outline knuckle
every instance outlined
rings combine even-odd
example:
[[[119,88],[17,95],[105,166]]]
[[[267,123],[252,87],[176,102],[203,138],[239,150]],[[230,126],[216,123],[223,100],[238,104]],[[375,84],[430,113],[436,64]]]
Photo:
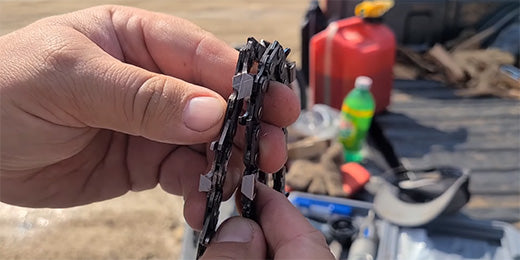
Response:
[[[77,49],[74,49],[63,37],[59,36],[55,36],[46,38],[42,44],[44,44],[44,49],[41,56],[43,60],[44,69],[51,71],[65,72],[78,65],[78,54]]]
[[[138,123],[137,127],[141,132],[154,133],[159,136],[167,136],[172,133],[162,133],[166,127],[157,127],[160,123],[164,124],[173,120],[177,120],[181,108],[177,102],[178,93],[175,93],[175,86],[171,86],[172,83],[165,77],[160,75],[153,75],[145,80],[137,89],[133,98],[131,108],[132,109],[131,114],[135,117],[133,121]]]
[[[198,84],[205,84],[205,82],[202,82],[202,77],[201,79],[202,71],[207,68],[205,68],[204,64],[201,64],[201,60],[200,58],[204,52],[204,49],[206,45],[206,41],[208,40],[209,33],[208,33],[201,28],[200,27],[196,27],[196,29],[200,38],[198,40],[195,45],[195,49],[194,47],[193,52],[191,55],[191,60],[193,60],[195,65],[192,74],[193,81]]]
[[[152,76],[144,81],[140,86],[136,92],[134,97],[132,109],[133,109],[132,114],[137,117],[136,120],[132,120],[140,125],[137,127],[142,130],[148,129],[148,128],[151,123],[152,119],[158,115],[158,110],[160,106],[160,101],[164,91],[165,80],[160,77],[156,76]]]

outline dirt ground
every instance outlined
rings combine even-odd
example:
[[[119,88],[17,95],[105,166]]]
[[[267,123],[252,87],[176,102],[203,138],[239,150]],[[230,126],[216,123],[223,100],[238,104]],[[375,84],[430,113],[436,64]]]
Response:
[[[137,193],[129,193],[119,198],[85,206],[66,209],[28,209],[0,203],[0,259],[125,259],[177,259],[180,253],[184,223],[182,215],[182,198],[167,194],[159,188],[153,190]],[[286,47],[293,49],[291,59],[299,62],[300,53],[299,26],[309,1],[301,0],[269,1],[221,0],[217,1],[209,0],[185,1],[180,0],[158,1],[86,1],[70,0],[52,1],[30,0],[0,0],[0,36],[22,27],[42,17],[64,13],[96,5],[109,3],[127,5],[187,18],[233,46],[244,43],[247,37],[253,36],[259,39],[278,40]]]

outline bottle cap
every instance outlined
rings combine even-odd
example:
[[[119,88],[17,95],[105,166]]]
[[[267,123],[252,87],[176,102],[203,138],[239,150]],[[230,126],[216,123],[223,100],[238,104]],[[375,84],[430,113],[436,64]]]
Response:
[[[372,79],[366,76],[360,76],[356,78],[355,83],[355,88],[366,90],[369,90],[372,84]]]

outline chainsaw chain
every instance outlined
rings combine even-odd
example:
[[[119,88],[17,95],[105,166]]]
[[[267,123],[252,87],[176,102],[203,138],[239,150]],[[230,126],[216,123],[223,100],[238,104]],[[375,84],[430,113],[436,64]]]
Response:
[[[242,213],[243,217],[254,218],[255,181],[259,181],[263,183],[267,183],[267,175],[258,169],[260,121],[262,114],[264,96],[268,89],[270,80],[278,81],[288,86],[295,78],[295,63],[286,61],[286,57],[289,55],[290,49],[284,49],[276,40],[272,43],[264,41],[259,42],[251,37],[240,51],[235,73],[232,81],[233,93],[229,96],[227,108],[219,139],[211,143],[210,149],[216,154],[209,173],[200,176],[199,190],[207,193],[207,203],[204,220],[203,228],[199,235],[197,259],[203,254],[211,239],[215,233],[219,215],[219,210],[223,194],[223,187],[227,171],[227,167],[233,145],[233,141],[238,124],[244,125],[246,129],[245,134],[245,140],[246,146],[243,160],[245,168],[242,179],[241,189],[242,205],[243,203]],[[273,175],[273,189],[285,194],[285,166]],[[245,113],[241,113],[245,103]]]

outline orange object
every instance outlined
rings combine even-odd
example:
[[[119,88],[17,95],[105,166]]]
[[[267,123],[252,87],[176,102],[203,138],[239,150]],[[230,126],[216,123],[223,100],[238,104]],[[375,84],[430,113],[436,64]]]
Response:
[[[309,82],[313,104],[321,103],[329,105],[339,110],[344,98],[354,86],[355,79],[359,76],[368,76],[374,81],[371,90],[376,103],[376,113],[384,110],[389,105],[393,79],[393,67],[395,60],[395,52],[396,46],[394,33],[377,18],[367,19],[356,17],[350,17],[330,24],[327,29],[313,36],[310,42],[310,51],[309,55],[310,63],[310,78]]]
[[[368,182],[370,177],[370,173],[361,165],[357,163],[351,162],[349,163],[343,164],[340,168],[342,175],[343,187],[343,191],[349,195],[349,196],[355,193],[360,189]]]

